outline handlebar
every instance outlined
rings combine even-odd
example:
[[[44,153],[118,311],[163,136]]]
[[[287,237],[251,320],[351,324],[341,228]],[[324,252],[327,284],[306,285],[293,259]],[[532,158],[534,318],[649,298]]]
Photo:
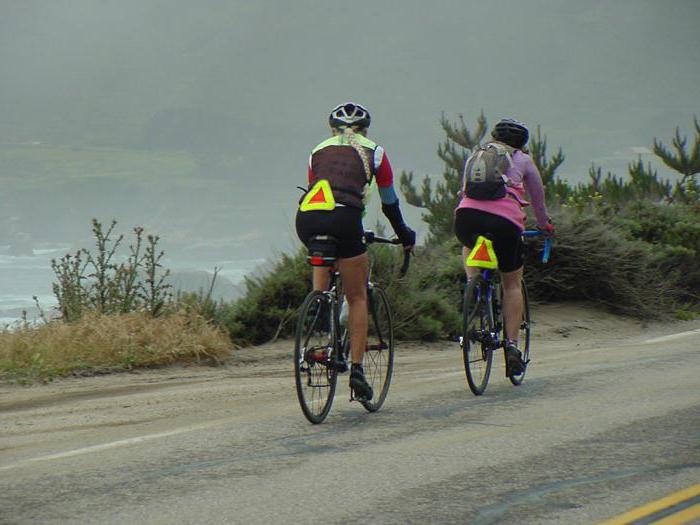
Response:
[[[379,236],[372,231],[367,230],[364,233],[365,244],[369,245],[374,243],[383,244],[401,245],[400,239],[396,238],[391,239]],[[410,263],[410,257],[411,253],[410,250],[404,250],[404,257],[400,272],[400,277],[404,277],[408,270]]]
[[[546,236],[541,260],[545,265],[549,260],[553,241],[551,236]],[[526,230],[522,232],[522,238],[530,238],[535,237],[542,236],[546,235],[546,232],[539,230]]]

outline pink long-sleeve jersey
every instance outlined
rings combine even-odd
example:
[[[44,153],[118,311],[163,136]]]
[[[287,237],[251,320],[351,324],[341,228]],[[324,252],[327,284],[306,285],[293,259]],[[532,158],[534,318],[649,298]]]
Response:
[[[548,219],[544,196],[544,190],[540,174],[530,157],[520,150],[516,150],[512,157],[512,164],[505,174],[510,180],[512,185],[507,188],[508,195],[504,198],[493,200],[478,200],[469,198],[463,195],[457,209],[464,208],[476,209],[497,215],[505,218],[512,222],[522,230],[525,229],[526,215],[523,210],[525,206],[532,205],[538,226],[546,226]],[[530,201],[526,200],[526,194]]]

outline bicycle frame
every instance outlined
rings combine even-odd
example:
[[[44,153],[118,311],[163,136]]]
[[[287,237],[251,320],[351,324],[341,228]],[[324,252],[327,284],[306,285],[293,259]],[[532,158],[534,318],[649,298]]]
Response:
[[[344,359],[347,359],[343,343],[347,330],[340,330],[340,314],[338,290],[338,280],[340,276],[339,270],[335,266],[331,266],[328,270],[330,275],[328,289],[321,292],[328,297],[331,307],[331,339],[333,343],[331,354],[327,365],[331,368],[341,368],[341,366],[336,367],[333,365],[340,365]]]
[[[495,310],[494,294],[497,290],[498,282],[494,282],[494,277],[498,277],[495,271],[489,269],[485,269],[480,272],[486,284],[485,289],[479,288],[476,291],[477,301],[483,301],[487,311],[488,321],[488,326],[493,328],[488,331],[483,331],[480,335],[479,342],[486,343],[484,350],[488,352],[492,352],[504,346],[504,341],[501,341],[500,334],[502,327],[501,317]],[[485,297],[481,297],[481,293],[485,293]],[[460,344],[462,342],[460,336]]]
[[[497,305],[502,309],[503,305],[494,300],[494,293],[498,291],[499,282],[497,270],[487,269],[481,269],[481,273],[487,285],[486,290],[485,304],[487,305],[489,319],[491,326],[495,328],[496,332],[489,334],[490,340],[493,344],[488,345],[490,351],[503,347],[505,341],[499,341],[499,335],[501,331],[503,322],[500,312],[497,312],[494,306]],[[548,236],[545,240],[542,256],[542,263],[547,263],[551,255],[552,238]],[[544,235],[544,232],[537,230],[526,230],[522,232],[522,238],[531,238]],[[476,292],[481,294],[481,289]]]
[[[316,267],[324,266],[323,271],[329,272],[326,290],[312,290],[306,297],[301,307],[297,326],[295,348],[295,379],[298,399],[305,417],[312,423],[321,423],[327,416],[333,403],[338,375],[348,370],[350,347],[348,333],[348,327],[341,325],[342,286],[340,273],[335,263],[335,256],[326,255],[319,247],[309,257],[309,261]],[[350,392],[351,401],[357,399],[368,412],[378,411],[385,401],[391,380],[394,358],[394,346],[391,309],[385,293],[379,285],[372,282],[368,272],[367,287],[367,306],[369,315],[368,338],[362,361],[365,367],[368,380],[375,395],[368,398],[355,398],[353,388]],[[382,239],[368,232],[365,237],[367,245],[373,242],[399,244],[397,240]],[[407,269],[408,251],[405,255],[403,270]],[[317,260],[322,264],[314,264]]]
[[[340,273],[336,265],[328,267],[329,277],[328,289],[323,291],[324,295],[328,295],[330,299],[331,309],[333,319],[331,336],[334,343],[334,349],[333,354],[329,360],[329,366],[338,365],[337,368],[342,369],[342,363],[347,361],[349,355],[348,332],[347,327],[341,330],[340,317],[340,310],[341,298],[338,293],[338,281],[340,277]],[[367,298],[369,309],[376,325],[378,323],[376,309],[373,304],[374,298],[372,292],[374,285],[371,280],[372,276],[372,264],[369,264],[367,280]],[[364,236],[367,246],[374,243],[381,244],[390,244],[395,245],[399,244],[398,239],[390,239],[377,236],[371,231],[366,231]],[[386,350],[389,346],[384,339],[384,334],[379,333],[379,344],[367,348],[367,350]],[[400,276],[405,275],[408,269],[410,260],[410,252],[405,252],[402,266],[400,270]]]

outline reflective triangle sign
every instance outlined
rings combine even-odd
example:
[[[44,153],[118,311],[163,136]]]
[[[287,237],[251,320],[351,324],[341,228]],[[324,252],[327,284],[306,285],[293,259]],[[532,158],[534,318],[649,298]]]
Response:
[[[316,182],[303,199],[300,205],[300,209],[302,212],[318,210],[333,210],[336,204],[333,195],[329,182],[325,179],[321,179]]]
[[[498,266],[497,258],[493,246],[492,241],[482,236],[479,236],[473,248],[466,259],[466,266],[473,267],[477,267],[489,269],[496,269]]]

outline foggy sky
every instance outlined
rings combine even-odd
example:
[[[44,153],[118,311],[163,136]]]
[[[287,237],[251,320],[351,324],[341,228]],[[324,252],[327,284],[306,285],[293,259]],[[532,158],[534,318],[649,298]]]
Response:
[[[561,145],[567,158],[559,174],[572,180],[583,180],[591,160],[622,175],[627,163],[636,159],[634,147],[651,145],[655,136],[669,142],[676,125],[687,131],[698,108],[700,69],[700,3],[696,0],[585,0],[510,0],[484,1],[456,0],[255,1],[205,0],[0,0],[0,144],[33,141],[63,145],[143,147],[146,124],[160,111],[185,107],[227,117],[232,123],[231,153],[241,157],[240,170],[230,178],[236,192],[244,192],[253,179],[271,181],[290,190],[290,210],[295,203],[294,185],[303,184],[308,151],[327,135],[327,114],[334,105],[350,99],[366,105],[374,116],[370,135],[384,145],[397,172],[441,173],[435,149],[442,136],[438,123],[441,113],[452,119],[461,113],[472,124],[482,109],[491,123],[508,115],[542,127],[552,149]]]

